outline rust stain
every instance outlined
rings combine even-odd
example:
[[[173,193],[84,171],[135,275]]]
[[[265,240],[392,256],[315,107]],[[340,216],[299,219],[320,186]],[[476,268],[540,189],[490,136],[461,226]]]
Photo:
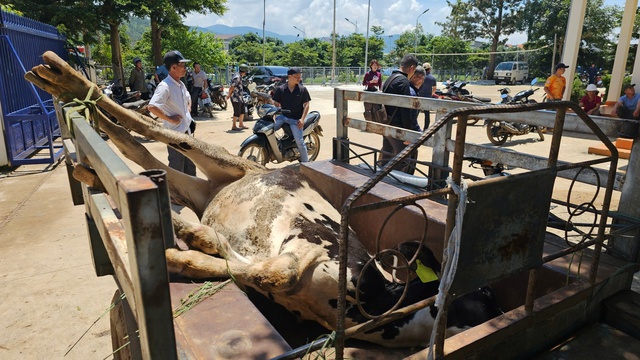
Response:
[[[508,243],[498,248],[497,250],[501,257],[502,261],[506,261],[510,259],[514,254],[523,254],[526,250],[530,241],[530,235],[528,229],[525,229],[524,233],[518,234],[512,234],[512,240]]]

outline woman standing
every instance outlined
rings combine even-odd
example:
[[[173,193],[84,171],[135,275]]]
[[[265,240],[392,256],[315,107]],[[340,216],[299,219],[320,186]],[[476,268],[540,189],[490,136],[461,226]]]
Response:
[[[382,83],[382,76],[380,70],[379,72],[380,67],[378,62],[376,59],[372,59],[370,63],[370,71],[366,73],[363,80],[363,84],[365,87],[365,91],[370,91],[375,92],[381,90]]]

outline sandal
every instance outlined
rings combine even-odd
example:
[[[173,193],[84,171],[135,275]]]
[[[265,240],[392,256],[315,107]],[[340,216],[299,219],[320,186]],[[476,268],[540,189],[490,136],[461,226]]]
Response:
[[[246,126],[241,126],[241,129],[250,129]]]
[[[231,131],[241,131],[242,129],[243,128],[236,127],[232,127]]]

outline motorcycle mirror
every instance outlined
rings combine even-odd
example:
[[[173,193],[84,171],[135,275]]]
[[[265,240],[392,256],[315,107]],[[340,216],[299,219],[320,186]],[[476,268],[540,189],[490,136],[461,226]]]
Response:
[[[533,85],[537,84],[538,80],[538,78],[533,78],[535,79],[532,79],[531,84],[533,87]]]

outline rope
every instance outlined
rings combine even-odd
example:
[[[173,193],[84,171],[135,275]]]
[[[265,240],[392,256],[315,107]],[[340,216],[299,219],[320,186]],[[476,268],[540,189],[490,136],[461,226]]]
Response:
[[[92,92],[97,88],[94,83],[89,90],[85,99],[82,100],[75,98],[62,107],[71,107],[72,111],[68,111],[65,116],[66,123],[72,136],[75,136],[71,122],[71,117],[70,115],[74,110],[85,118],[87,122],[92,123],[92,127],[99,133],[99,117],[98,113],[97,102],[101,100],[104,95],[102,94],[95,100],[91,100]]]
[[[444,251],[443,256],[444,270],[443,268],[442,277],[440,281],[439,290],[435,303],[438,311],[431,334],[428,357],[429,360],[433,360],[433,350],[439,322],[440,323],[446,301],[447,295],[455,277],[459,255],[461,234],[464,214],[466,210],[466,206],[468,201],[467,196],[468,184],[463,180],[461,180],[461,187],[457,186],[449,176],[446,181],[449,186],[459,197],[458,206],[456,210],[455,225],[448,240],[447,246]]]

